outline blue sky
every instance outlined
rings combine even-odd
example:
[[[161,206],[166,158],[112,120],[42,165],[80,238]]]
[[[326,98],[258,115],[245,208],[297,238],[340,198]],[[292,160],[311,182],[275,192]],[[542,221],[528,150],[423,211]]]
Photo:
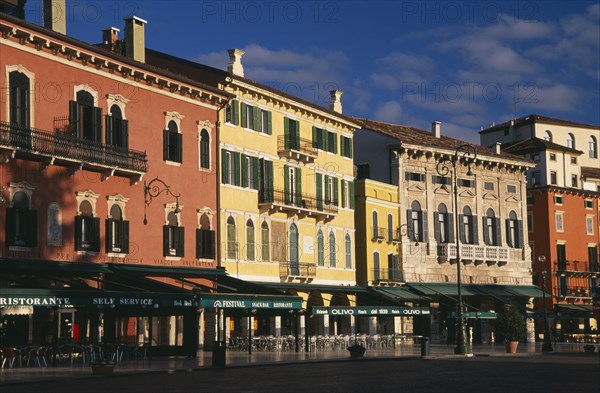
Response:
[[[600,2],[579,0],[507,1],[213,1],[190,0],[103,1],[67,0],[67,33],[92,44],[100,42],[101,29],[112,26],[119,27],[123,36],[123,16],[136,15],[146,20],[146,47],[225,69],[227,64],[227,48],[240,48],[246,52],[243,60],[245,76],[327,107],[329,90],[336,88],[343,91],[343,109],[345,114],[429,129],[432,121],[441,121],[443,134],[478,143],[480,127],[533,113],[598,125],[600,120]],[[26,19],[41,24],[41,0],[28,0]]]

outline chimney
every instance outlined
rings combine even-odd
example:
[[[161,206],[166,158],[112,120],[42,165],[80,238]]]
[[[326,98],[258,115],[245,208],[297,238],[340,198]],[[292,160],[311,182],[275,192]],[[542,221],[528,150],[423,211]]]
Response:
[[[494,145],[494,150],[495,154],[500,155],[501,151],[501,147],[502,143],[500,142],[496,142],[495,147]]]
[[[114,46],[118,39],[118,33],[121,31],[117,28],[113,27],[110,28],[102,30],[102,47],[109,50],[112,50]]]
[[[441,122],[437,121],[433,121],[435,122],[432,122],[431,130],[431,134],[436,138],[440,138],[441,136]]]
[[[59,33],[66,35],[66,11],[65,0],[43,0],[43,11],[44,27],[52,30]]]
[[[342,108],[341,97],[343,93],[342,91],[338,90],[332,90],[328,93],[330,93],[330,100],[329,109],[341,114],[342,112]]]
[[[239,49],[229,49],[228,52],[229,56],[228,71],[230,73],[237,76],[244,77],[244,71],[241,59],[245,53],[245,52]]]
[[[145,62],[145,44],[144,31],[147,21],[135,16],[125,17],[125,52],[126,56],[140,62]]]

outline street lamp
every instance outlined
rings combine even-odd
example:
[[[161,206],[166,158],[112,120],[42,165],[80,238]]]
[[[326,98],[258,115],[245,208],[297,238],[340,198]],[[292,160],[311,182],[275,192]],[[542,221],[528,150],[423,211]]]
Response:
[[[456,149],[453,156],[445,156],[439,159],[436,168],[437,173],[444,178],[452,169],[452,175],[454,199],[454,211],[455,227],[456,249],[457,285],[458,304],[457,321],[457,331],[456,338],[457,344],[454,350],[455,354],[465,355],[469,353],[469,349],[466,343],[466,326],[464,316],[463,303],[461,289],[461,271],[460,244],[459,233],[460,233],[458,209],[458,180],[457,171],[459,166],[465,165],[468,167],[467,176],[472,176],[473,174],[471,167],[477,156],[475,146],[468,144],[463,144]]]
[[[544,311],[544,336],[542,348],[542,352],[552,352],[553,348],[551,340],[547,314],[546,293],[546,288],[547,272],[545,264],[547,258],[543,255],[538,256],[538,260],[542,266],[542,291]]]
[[[146,211],[146,207],[150,205],[153,199],[163,193],[164,193],[173,197],[176,199],[175,214],[180,212],[178,199],[180,196],[180,194],[174,194],[171,190],[169,185],[168,185],[162,180],[156,177],[148,183],[144,182],[144,198],[145,202],[144,207],[144,219],[143,221],[144,225],[147,225]]]

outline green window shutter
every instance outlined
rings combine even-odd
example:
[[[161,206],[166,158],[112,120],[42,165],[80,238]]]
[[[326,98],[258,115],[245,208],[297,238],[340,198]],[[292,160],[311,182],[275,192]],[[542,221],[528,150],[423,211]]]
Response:
[[[232,107],[232,123],[235,125],[239,125],[239,102],[236,100],[234,100],[233,99],[231,109]]]
[[[338,150],[338,139],[336,135],[334,133],[334,136],[333,141],[334,141],[333,152],[335,154],[337,154]]]
[[[267,185],[267,196],[269,201],[273,201],[274,195],[274,190],[273,169],[273,162],[271,161],[266,161]]]
[[[285,149],[288,150],[290,146],[289,135],[289,130],[290,124],[289,126],[290,119],[286,117],[284,119],[284,141]]]
[[[317,209],[319,210],[323,210],[323,191],[322,186],[323,188],[322,180],[323,176],[319,173],[316,173],[316,189]]]
[[[248,176],[247,178],[248,164],[247,159],[248,157],[244,154],[242,154],[241,157],[241,186],[244,187],[248,187]]]
[[[295,136],[295,148],[298,149],[300,148],[300,125],[299,121],[294,121],[295,125],[295,131],[296,129]]]
[[[267,134],[270,135],[272,134],[272,114],[269,110],[268,115],[268,127]]]
[[[347,182],[344,180],[342,180],[341,183],[341,207],[344,208],[346,207],[346,187],[345,187]]]
[[[253,123],[252,127],[255,131],[259,131],[260,130],[261,120],[261,112],[260,108],[256,107],[253,107]]]
[[[296,168],[296,178],[295,176],[296,184],[296,193],[297,199],[296,197],[297,204],[298,206],[302,206],[302,181],[301,170],[300,168]]]
[[[322,133],[323,139],[323,150],[328,152],[329,150],[329,134],[330,132],[324,130]]]
[[[351,139],[349,139],[349,143],[350,151],[348,153],[349,158],[353,158],[353,140]]]
[[[334,192],[333,199],[333,203],[336,207],[339,203],[338,198],[338,180],[337,178],[333,178],[333,194]]]
[[[344,141],[345,137],[341,135],[340,136],[340,152],[341,156],[345,156],[345,146]]]
[[[241,125],[244,129],[245,128],[248,126],[247,123],[247,109],[248,109],[246,104],[242,102],[241,105]]]
[[[259,188],[259,161],[257,157],[252,157],[251,162],[252,166],[253,178],[253,184],[249,186],[257,191]]]
[[[354,182],[349,182],[349,200],[350,208],[353,209],[355,208],[355,195]]]
[[[314,126],[312,126],[312,145],[314,148],[318,147],[317,134],[317,128]]]
[[[240,183],[240,153],[234,152],[236,153],[232,153],[233,155],[234,160],[233,161],[234,167],[232,171],[233,177],[233,184],[239,187]]]
[[[228,170],[227,150],[223,149],[221,151],[221,169],[222,173],[221,174],[221,180],[222,184],[228,184],[228,178],[229,180],[228,171]]]
[[[329,176],[325,175],[324,177],[325,193],[325,203],[327,204],[331,204],[331,195],[329,184]]]
[[[286,204],[289,204],[290,200],[289,189],[289,167],[288,165],[284,165],[284,199]]]

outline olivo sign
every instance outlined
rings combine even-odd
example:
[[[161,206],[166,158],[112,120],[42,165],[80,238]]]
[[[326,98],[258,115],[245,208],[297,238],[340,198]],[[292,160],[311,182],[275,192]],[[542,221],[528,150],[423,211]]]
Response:
[[[358,306],[356,307],[313,307],[313,315],[336,315],[365,316],[383,316],[387,315],[392,316],[413,316],[430,315],[430,309],[423,307],[384,307]]]

